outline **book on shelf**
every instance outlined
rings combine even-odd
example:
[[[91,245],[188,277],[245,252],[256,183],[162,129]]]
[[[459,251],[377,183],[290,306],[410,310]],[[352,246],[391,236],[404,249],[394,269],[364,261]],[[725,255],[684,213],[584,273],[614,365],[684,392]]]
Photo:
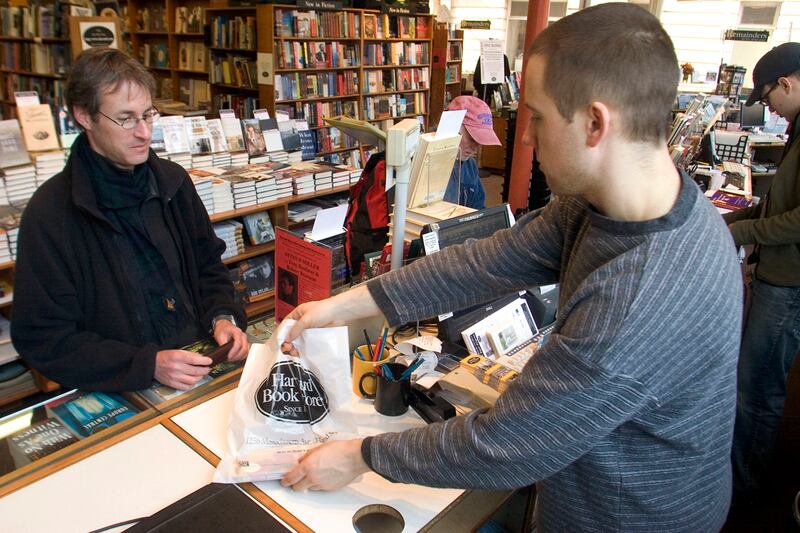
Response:
[[[243,216],[243,221],[248,234],[251,245],[258,245],[275,240],[275,231],[270,218],[268,210]]]
[[[261,129],[265,144],[265,148],[267,152],[274,152],[284,150],[284,147],[281,134],[278,128],[277,119],[273,118],[259,120],[259,125]]]
[[[266,153],[266,146],[264,137],[259,123],[259,119],[243,119],[241,122],[246,150],[251,157],[262,155]]]
[[[38,151],[55,150],[60,148],[54,122],[52,111],[48,104],[33,105],[18,107],[17,112],[26,146],[29,152]]]
[[[242,131],[242,125],[236,117],[235,112],[231,109],[221,109],[219,113],[222,126],[226,139],[228,145],[228,149],[232,152],[244,151],[246,149]]]
[[[228,152],[228,145],[222,125],[221,119],[217,118],[218,119],[211,119],[207,120],[207,126],[211,142],[211,151],[215,153],[224,152]]]
[[[184,117],[181,115],[171,115],[167,116],[161,116],[159,120],[163,133],[165,147],[167,152],[172,154],[183,153],[189,153],[191,149],[189,138],[184,123]]]
[[[185,125],[189,133],[190,147],[190,151],[193,155],[198,154],[208,154],[212,152],[211,145],[211,137],[205,117],[201,116],[196,116],[192,117],[184,117]]]
[[[30,158],[24,142],[22,133],[18,119],[10,119],[8,120],[0,120],[0,168],[6,168],[26,164],[30,162]]]

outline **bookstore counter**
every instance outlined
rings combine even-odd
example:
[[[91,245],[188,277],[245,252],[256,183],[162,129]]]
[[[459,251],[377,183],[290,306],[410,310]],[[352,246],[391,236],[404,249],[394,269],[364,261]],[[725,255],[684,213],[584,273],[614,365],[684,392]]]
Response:
[[[231,485],[224,494],[240,501],[234,505],[216,496],[206,497],[216,466],[225,450],[228,421],[241,368],[237,367],[185,394],[143,397],[100,393],[69,392],[47,403],[1,420],[0,481],[0,513],[3,531],[119,531],[132,527],[137,531],[161,530],[140,522],[151,515],[191,511],[200,514],[206,527],[192,530],[213,530],[209,524],[231,519],[236,531],[351,531],[357,526],[359,531],[460,531],[476,529],[513,494],[509,491],[468,491],[430,488],[391,482],[374,473],[368,473],[340,491],[298,493],[281,486],[277,481]],[[412,410],[400,417],[386,417],[375,412],[370,402],[353,397],[351,408],[361,421],[360,430],[365,436],[387,431],[396,431],[425,424]],[[94,423],[80,419],[87,405],[105,410],[106,416],[96,418],[110,424],[98,433],[86,429]],[[37,455],[33,448],[53,446],[56,440],[60,443],[43,457]],[[24,429],[13,434],[7,422],[15,421]],[[33,439],[33,433],[52,435],[50,440]],[[59,432],[77,434],[78,438],[58,438]],[[180,519],[185,525],[190,518],[181,514]],[[190,506],[182,499],[195,497]]]

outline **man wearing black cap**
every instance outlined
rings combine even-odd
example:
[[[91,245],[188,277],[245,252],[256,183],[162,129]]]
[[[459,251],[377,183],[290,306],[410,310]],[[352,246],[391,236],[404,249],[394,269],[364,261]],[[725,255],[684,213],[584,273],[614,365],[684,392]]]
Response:
[[[781,419],[786,392],[787,377],[800,347],[800,143],[796,142],[799,131],[797,121],[800,114],[800,43],[790,42],[773,48],[759,60],[753,71],[754,89],[745,105],[759,101],[790,123],[789,136],[781,163],[774,177],[768,195],[759,205],[726,214],[724,218],[737,245],[755,245],[749,261],[755,268],[750,285],[750,295],[743,335],[738,370],[738,397],[733,449],[734,487],[739,496],[751,498],[765,485],[765,476]]]

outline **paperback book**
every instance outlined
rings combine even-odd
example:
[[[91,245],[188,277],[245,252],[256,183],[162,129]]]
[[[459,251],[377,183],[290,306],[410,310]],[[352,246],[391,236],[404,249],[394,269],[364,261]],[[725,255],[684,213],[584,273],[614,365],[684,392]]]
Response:
[[[52,413],[58,417],[72,432],[81,437],[87,437],[109,427],[132,417],[137,413],[137,409],[120,395],[115,393],[91,392],[83,392],[76,396],[64,398],[64,400],[51,406]]]
[[[267,211],[263,211],[244,216],[244,224],[247,230],[251,245],[258,245],[275,240],[275,231]]]

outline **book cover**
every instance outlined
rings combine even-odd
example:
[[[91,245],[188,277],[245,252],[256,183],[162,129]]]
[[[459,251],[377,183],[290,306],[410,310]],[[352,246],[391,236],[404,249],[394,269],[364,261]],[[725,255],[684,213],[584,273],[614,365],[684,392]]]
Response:
[[[192,154],[206,154],[212,152],[211,145],[211,136],[204,116],[185,117],[185,123],[187,128],[190,133],[190,150]]]
[[[332,256],[330,248],[319,244],[306,241],[287,230],[276,228],[275,266],[275,321],[280,321],[301,303],[324,299],[330,296]]]
[[[0,120],[0,168],[5,168],[25,164],[30,162],[30,158],[24,142],[19,122],[14,118],[9,120]]]
[[[277,120],[273,118],[263,119],[258,121],[262,132],[267,152],[271,152],[284,150],[283,144],[280,131],[278,129],[278,125]]]
[[[297,150],[301,148],[299,134],[294,120],[290,119],[289,120],[279,121],[277,124],[284,150]]]
[[[264,298],[262,297],[274,289],[273,257],[273,253],[268,253],[243,261],[239,262],[238,267],[241,271],[248,299],[251,302],[257,301]]]
[[[13,458],[17,468],[42,458],[71,444],[78,441],[77,437],[57,419],[53,418],[46,419],[36,422],[25,428],[8,436],[7,441],[10,453]]]
[[[137,412],[136,408],[127,401],[121,395],[114,393],[92,392],[78,392],[76,396],[68,396],[60,402],[50,406],[51,412],[76,434],[82,437],[87,437],[109,427],[134,416]]]
[[[275,232],[267,211],[264,211],[244,216],[244,224],[247,230],[251,245],[259,245],[271,241],[275,239]]]
[[[211,142],[211,151],[215,153],[228,151],[228,145],[226,137],[222,127],[222,123],[220,119],[211,119],[207,121],[207,126]]]
[[[42,151],[59,149],[58,137],[56,133],[54,119],[50,106],[46,104],[33,105],[18,107],[17,111],[26,146],[29,151]]]
[[[225,110],[220,110],[220,118],[228,146],[228,151],[235,152],[243,151],[246,149],[242,131],[242,126],[241,124],[232,111],[225,113]]]
[[[244,119],[241,122],[244,135],[243,136],[247,152],[251,157],[266,154],[266,146],[260,125],[258,119]]]
[[[160,116],[159,123],[162,127],[165,146],[167,152],[173,154],[190,152],[190,145],[188,136],[184,124],[184,117],[180,115],[172,115],[170,116]]]

